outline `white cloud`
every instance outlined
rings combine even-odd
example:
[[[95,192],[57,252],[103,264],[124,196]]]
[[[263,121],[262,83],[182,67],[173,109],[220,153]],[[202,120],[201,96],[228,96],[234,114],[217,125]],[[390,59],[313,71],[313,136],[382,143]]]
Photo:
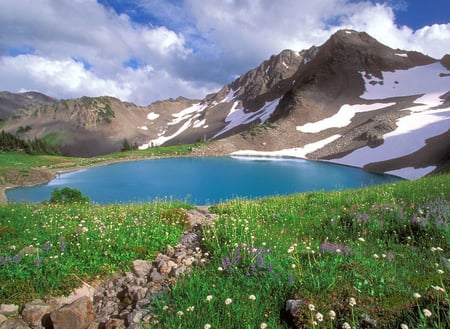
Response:
[[[134,0],[135,11],[149,11],[149,16],[158,18],[158,25],[134,21],[130,15],[121,14],[92,0],[17,0],[0,2],[0,71],[2,75],[0,88],[12,91],[35,89],[56,97],[75,97],[95,93],[112,95],[143,105],[159,99],[181,96],[200,98],[228,83],[236,76],[260,64],[262,60],[287,48],[299,50],[322,44],[338,28],[349,28],[367,32],[390,47],[421,51],[437,58],[442,57],[450,48],[450,24],[427,26],[415,31],[405,26],[396,26],[393,10],[387,5],[374,5],[370,1],[330,0],[301,1],[293,0],[273,0],[221,1],[186,0],[175,3],[153,0]],[[135,63],[137,67],[124,68],[124,63]],[[16,56],[25,52],[27,57]],[[132,16],[133,9],[126,12]]]

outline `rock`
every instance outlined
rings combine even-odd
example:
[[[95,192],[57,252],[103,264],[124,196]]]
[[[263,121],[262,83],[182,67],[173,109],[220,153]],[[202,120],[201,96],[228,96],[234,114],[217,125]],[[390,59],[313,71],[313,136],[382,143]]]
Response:
[[[292,299],[288,300],[287,300],[285,304],[285,308],[280,312],[280,320],[281,322],[286,324],[289,328],[295,328],[295,324],[296,314],[300,308],[304,305],[304,301],[301,299],[297,300]]]
[[[62,307],[56,311],[52,312],[50,316],[54,327],[54,329],[87,329],[91,323],[95,318],[93,311],[93,307],[91,299],[85,296],[78,299],[72,303],[68,305]]]
[[[8,319],[7,318],[7,317],[2,314],[0,314],[0,324],[1,324]]]
[[[134,274],[139,278],[143,278],[148,276],[152,268],[152,262],[143,260],[135,260],[132,262],[133,270]]]
[[[26,322],[19,318],[12,318],[6,320],[0,325],[0,329],[30,329],[30,328]]]
[[[164,280],[163,276],[158,272],[156,268],[154,268],[150,275],[151,282],[152,281],[156,283],[162,283]]]
[[[40,327],[42,326],[46,328],[50,328],[51,324],[50,313],[56,310],[56,305],[52,304],[48,304],[40,300],[36,300],[29,303],[25,304],[24,308],[22,312],[22,319],[32,327]]]
[[[14,304],[1,304],[0,307],[0,314],[7,315],[11,315],[18,314],[19,306]]]
[[[104,328],[107,329],[126,329],[125,323],[124,320],[118,319],[111,319],[107,321]]]
[[[35,254],[39,253],[40,249],[36,247],[30,246],[28,246],[21,249],[18,254],[19,256],[23,256],[28,255]]]

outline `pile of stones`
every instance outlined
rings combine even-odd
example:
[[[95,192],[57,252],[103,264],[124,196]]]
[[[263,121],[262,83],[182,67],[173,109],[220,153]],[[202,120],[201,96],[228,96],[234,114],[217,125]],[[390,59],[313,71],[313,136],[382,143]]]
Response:
[[[164,252],[158,254],[154,260],[136,260],[132,262],[132,271],[119,273],[94,287],[86,283],[67,297],[49,297],[44,300],[35,300],[25,305],[21,311],[17,305],[0,305],[0,329],[129,329],[140,328],[140,323],[150,323],[155,320],[150,312],[149,307],[154,299],[164,292],[182,276],[188,274],[193,266],[204,266],[208,261],[207,254],[201,248],[201,228],[214,220],[215,216],[209,213],[207,207],[198,207],[193,210],[187,211],[190,227],[181,237],[177,246],[167,246]]]

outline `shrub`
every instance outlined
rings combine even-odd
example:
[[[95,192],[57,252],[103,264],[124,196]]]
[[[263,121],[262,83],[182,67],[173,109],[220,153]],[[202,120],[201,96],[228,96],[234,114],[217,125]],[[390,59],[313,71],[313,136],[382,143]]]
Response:
[[[66,187],[62,189],[55,188],[51,194],[50,202],[53,203],[68,203],[83,202],[87,203],[89,202],[89,198],[87,196],[83,196],[81,192],[82,191],[68,187]]]

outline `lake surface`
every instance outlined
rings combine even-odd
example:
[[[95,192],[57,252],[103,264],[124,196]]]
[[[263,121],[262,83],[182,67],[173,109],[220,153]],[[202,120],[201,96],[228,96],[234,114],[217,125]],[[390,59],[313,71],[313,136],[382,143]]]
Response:
[[[146,160],[118,163],[59,174],[58,177],[46,184],[6,190],[6,196],[10,202],[40,202],[49,199],[52,191],[56,188],[72,187],[79,190],[93,202],[101,204],[139,202],[160,199],[185,200],[198,205],[212,204],[236,198],[257,198],[266,196],[283,195],[316,190],[339,190],[399,181],[402,179],[393,176],[370,173],[361,169],[320,162],[297,159],[283,159],[244,157],[195,157],[191,158],[171,158]]]

